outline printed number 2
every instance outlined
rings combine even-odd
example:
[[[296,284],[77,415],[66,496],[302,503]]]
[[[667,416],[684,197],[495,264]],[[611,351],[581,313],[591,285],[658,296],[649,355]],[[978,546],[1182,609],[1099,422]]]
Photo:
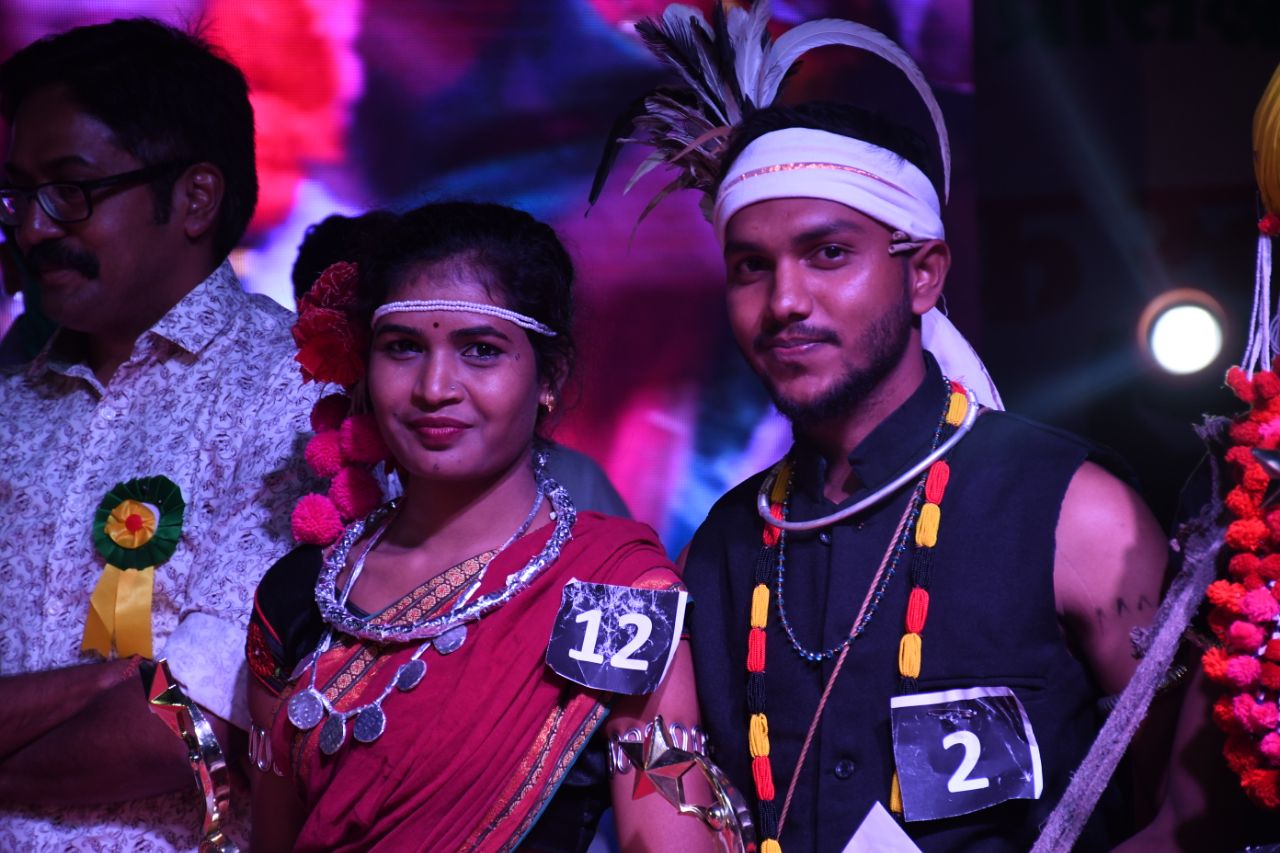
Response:
[[[963,745],[964,753],[961,763],[948,782],[948,792],[957,793],[983,789],[989,787],[990,782],[987,777],[969,778],[969,774],[977,764],[982,746],[977,736],[968,731],[956,731],[946,736],[941,743],[946,750],[956,745]]]
[[[628,613],[619,618],[618,623],[620,627],[635,626],[636,631],[631,640],[610,657],[609,664],[617,668],[641,671],[647,670],[649,664],[646,660],[632,658],[631,655],[642,647],[648,640],[652,631],[652,623],[648,616],[637,613]],[[567,652],[571,658],[591,663],[600,664],[604,662],[603,656],[596,651],[599,635],[602,613],[601,609],[592,609],[578,615],[575,621],[586,624],[581,648],[572,649]]]

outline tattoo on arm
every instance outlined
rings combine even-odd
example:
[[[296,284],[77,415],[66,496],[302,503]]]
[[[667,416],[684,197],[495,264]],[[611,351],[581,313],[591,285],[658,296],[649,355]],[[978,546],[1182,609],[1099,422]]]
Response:
[[[1114,605],[1114,615],[1118,618],[1123,616],[1131,610],[1138,612],[1154,609],[1155,605],[1146,594],[1140,594],[1136,602],[1131,602],[1123,597],[1116,597]],[[1095,607],[1095,617],[1099,625],[1104,624],[1108,615],[1104,609]]]

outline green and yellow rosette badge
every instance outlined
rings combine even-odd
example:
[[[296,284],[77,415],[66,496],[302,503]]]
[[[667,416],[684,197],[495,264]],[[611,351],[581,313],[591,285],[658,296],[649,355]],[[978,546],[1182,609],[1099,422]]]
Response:
[[[175,552],[181,535],[185,506],[179,487],[163,475],[129,480],[118,484],[109,491],[95,512],[92,530],[93,544],[107,562],[90,599],[81,648],[109,658],[113,644],[119,657],[135,655],[153,659],[151,618],[155,567],[167,561]]]

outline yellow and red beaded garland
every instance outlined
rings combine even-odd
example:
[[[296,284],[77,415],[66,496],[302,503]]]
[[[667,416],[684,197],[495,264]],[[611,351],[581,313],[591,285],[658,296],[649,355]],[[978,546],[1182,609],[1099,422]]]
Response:
[[[914,693],[922,662],[922,633],[927,620],[930,597],[928,591],[933,550],[936,545],[941,518],[941,503],[950,478],[950,466],[944,458],[931,464],[926,477],[924,491],[925,501],[916,520],[914,535],[915,548],[910,569],[910,588],[905,618],[905,630],[899,644],[898,663],[900,678],[899,693]],[[951,385],[952,391],[945,419],[946,424],[954,428],[962,423],[967,413],[969,402],[963,386],[953,381]],[[902,812],[901,793],[897,771],[891,779],[890,810],[899,816]]]
[[[752,761],[752,773],[758,801],[761,820],[760,832],[762,837],[759,853],[781,853],[777,832],[776,792],[773,781],[767,718],[765,714],[763,680],[766,656],[766,629],[770,604],[769,570],[780,541],[780,529],[766,523],[763,530],[763,549],[757,562],[751,607],[747,665],[748,675],[749,748]],[[782,520],[790,481],[790,463],[785,458],[777,468],[770,498],[770,511],[774,518]]]
[[[747,662],[748,679],[747,708],[749,716],[748,743],[759,810],[760,853],[781,853],[775,788],[770,757],[769,727],[765,706],[764,678],[766,658],[766,629],[771,601],[769,571],[775,560],[781,537],[780,529],[766,523],[762,532],[762,547],[755,569],[751,604]],[[911,692],[919,675],[922,656],[922,633],[927,619],[929,600],[928,588],[932,550],[936,545],[941,516],[941,504],[950,476],[950,468],[944,458],[930,465],[924,484],[924,502],[915,520],[914,531],[915,548],[911,566],[911,584],[905,620],[906,629],[899,646],[900,692]],[[770,514],[778,520],[784,519],[791,471],[789,457],[776,466],[770,498]],[[970,402],[961,383],[951,381],[951,392],[944,420],[953,430],[965,420]],[[890,807],[897,815],[903,812],[897,772],[892,777]]]

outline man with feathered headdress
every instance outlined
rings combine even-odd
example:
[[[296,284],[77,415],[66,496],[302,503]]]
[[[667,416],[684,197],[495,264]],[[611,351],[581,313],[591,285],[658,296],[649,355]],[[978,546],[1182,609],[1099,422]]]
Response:
[[[616,126],[593,192],[598,193],[620,142],[642,141],[657,150],[640,169],[666,164],[679,170],[667,189],[698,188],[725,256],[729,321],[740,349],[794,429],[795,446],[781,462],[730,491],[715,505],[688,549],[685,580],[696,601],[692,630],[703,714],[719,766],[754,802],[761,851],[842,849],[860,827],[926,850],[1028,850],[1098,731],[1097,699],[1123,690],[1134,670],[1129,632],[1154,616],[1166,559],[1163,534],[1136,493],[1102,466],[1103,452],[1078,438],[1004,413],[994,385],[971,346],[936,308],[951,261],[940,212],[950,181],[949,145],[940,109],[917,66],[900,48],[875,30],[845,21],[814,21],[769,39],[767,1],[750,10],[717,7],[710,23],[690,7],[670,6],[662,19],[637,26],[649,47],[679,72],[685,85],[649,93]],[[933,119],[940,157],[909,132],[850,105],[774,106],[780,84],[803,52],[831,43],[870,51],[896,65],[910,79]],[[1085,809],[1070,828],[1088,849],[1102,849],[1123,831]]]

